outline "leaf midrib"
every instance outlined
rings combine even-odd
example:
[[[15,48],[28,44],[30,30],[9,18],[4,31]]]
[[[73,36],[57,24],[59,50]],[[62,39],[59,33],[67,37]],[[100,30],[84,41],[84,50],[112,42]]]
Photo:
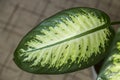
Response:
[[[74,36],[61,41],[48,45],[45,46],[40,48],[35,49],[28,51],[27,51],[23,53],[36,51],[38,50],[50,47],[64,42],[69,41],[74,39],[79,38],[85,35],[87,35],[91,33],[93,33],[106,28],[107,26],[107,24],[104,24],[100,26],[89,30]]]

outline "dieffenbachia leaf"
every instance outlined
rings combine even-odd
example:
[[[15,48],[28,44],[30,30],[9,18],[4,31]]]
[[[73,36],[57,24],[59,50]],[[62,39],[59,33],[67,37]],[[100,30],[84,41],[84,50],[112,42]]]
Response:
[[[97,79],[98,80],[120,80],[120,36],[119,38],[120,34],[120,27],[116,34],[116,36],[113,42],[112,46],[109,51],[110,54],[103,65],[99,75]]]
[[[97,63],[99,61],[106,55],[106,50],[110,44],[113,36],[113,31],[110,26],[110,20],[108,16],[103,12],[99,10],[91,8],[72,8],[60,12],[47,19],[43,21],[27,34],[22,40],[18,46],[14,54],[14,60],[17,65],[22,69],[29,72],[34,73],[41,74],[39,73],[48,74],[57,74],[70,72],[82,69],[90,66]]]

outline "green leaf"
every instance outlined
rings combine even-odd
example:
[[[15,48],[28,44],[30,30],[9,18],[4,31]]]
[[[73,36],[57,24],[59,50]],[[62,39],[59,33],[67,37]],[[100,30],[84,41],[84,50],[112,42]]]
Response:
[[[99,75],[97,79],[98,80],[119,80],[120,78],[120,36],[119,38],[120,34],[120,28],[119,28],[116,34],[116,36],[112,44],[112,46],[109,50],[110,55],[107,57],[105,63],[103,65]]]
[[[83,69],[97,63],[99,61],[103,58],[106,54],[107,49],[110,44],[114,34],[113,35],[114,31],[111,29],[110,24],[110,20],[106,13],[96,9],[90,8],[80,7],[82,8],[73,8],[65,10],[62,11],[43,21],[27,34],[22,40],[19,44],[14,54],[14,60],[17,65],[22,69],[29,72],[39,74],[58,74],[72,72],[78,70]]]

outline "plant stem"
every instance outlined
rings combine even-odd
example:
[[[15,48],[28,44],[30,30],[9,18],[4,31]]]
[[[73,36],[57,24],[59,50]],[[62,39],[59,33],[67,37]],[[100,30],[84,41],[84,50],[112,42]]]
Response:
[[[111,26],[112,25],[120,24],[120,21],[114,21],[116,22],[111,22]]]

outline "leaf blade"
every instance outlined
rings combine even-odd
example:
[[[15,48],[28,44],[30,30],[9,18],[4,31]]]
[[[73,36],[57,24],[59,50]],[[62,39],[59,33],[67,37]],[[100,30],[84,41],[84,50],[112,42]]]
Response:
[[[53,74],[69,72],[73,71],[87,67],[91,65],[90,62],[86,62],[90,59],[91,59],[91,62],[96,62],[100,60],[94,61],[92,60],[92,56],[95,56],[96,59],[98,56],[105,55],[100,53],[107,51],[103,48],[107,47],[104,45],[108,44],[109,46],[109,38],[112,37],[112,32],[111,32],[109,27],[110,25],[110,21],[108,16],[104,13],[98,10],[90,8],[74,8],[72,9],[66,10],[59,13],[47,19],[40,24],[26,35],[23,39],[18,46],[18,47],[15,52],[15,57],[14,59],[17,65],[23,69],[29,72],[37,73],[49,73]],[[95,39],[96,44],[95,45],[97,46],[92,46],[94,43],[94,41],[91,41],[95,38],[92,36],[96,36],[97,33],[98,39]],[[102,47],[103,51],[100,51],[100,47]],[[73,50],[73,46],[77,48]],[[27,64],[25,67],[24,64]],[[77,44],[79,45],[74,45]],[[88,46],[91,45],[90,47]],[[74,58],[73,56],[74,54]]]

